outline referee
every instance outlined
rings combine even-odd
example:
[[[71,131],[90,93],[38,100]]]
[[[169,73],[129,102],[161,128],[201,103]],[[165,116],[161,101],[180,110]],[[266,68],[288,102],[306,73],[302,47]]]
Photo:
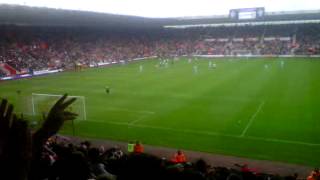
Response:
[[[110,87],[109,86],[105,86],[105,91],[108,95],[110,92]]]

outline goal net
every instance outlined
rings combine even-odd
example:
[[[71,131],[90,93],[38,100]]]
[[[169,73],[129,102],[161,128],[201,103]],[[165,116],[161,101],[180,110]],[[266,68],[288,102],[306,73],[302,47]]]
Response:
[[[48,94],[42,94],[32,93],[31,101],[32,105],[32,112],[33,116],[43,116],[43,115],[47,116],[50,110],[57,101],[59,99],[63,96],[62,95]],[[65,99],[67,100],[71,98],[76,98],[77,100],[69,106],[66,110],[78,114],[77,118],[75,119],[80,120],[85,120],[87,119],[86,114],[85,97],[83,96],[69,96]]]

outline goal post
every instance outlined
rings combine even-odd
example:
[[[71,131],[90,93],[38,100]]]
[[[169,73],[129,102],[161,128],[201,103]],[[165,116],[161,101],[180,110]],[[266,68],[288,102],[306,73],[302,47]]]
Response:
[[[46,94],[32,93],[31,100],[32,111],[32,115],[35,116],[48,115],[48,114],[50,110],[57,101],[59,99],[64,95],[50,94]],[[80,120],[87,120],[85,96],[68,96],[67,99],[74,98],[78,99],[66,109],[74,113],[78,114],[77,118],[75,119]]]

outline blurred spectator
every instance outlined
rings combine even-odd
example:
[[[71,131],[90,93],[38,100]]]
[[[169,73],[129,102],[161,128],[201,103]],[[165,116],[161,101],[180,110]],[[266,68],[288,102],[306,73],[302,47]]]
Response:
[[[174,155],[172,159],[172,162],[175,163],[186,163],[187,162],[185,154],[180,150],[178,150]]]
[[[144,152],[144,148],[140,141],[137,141],[135,145],[134,146],[134,153],[139,153],[137,154],[142,153]]]
[[[310,174],[307,178],[307,180],[319,180],[320,176],[320,173],[318,168],[316,168],[312,171],[311,172]]]
[[[99,149],[95,148],[91,148],[88,153],[89,160],[90,164],[90,169],[94,177],[106,177],[110,179],[116,179],[116,176],[112,174],[107,171],[104,164],[103,163],[102,157],[100,153]]]
[[[134,148],[135,144],[133,142],[129,142],[128,145],[127,149],[129,153],[134,152]]]

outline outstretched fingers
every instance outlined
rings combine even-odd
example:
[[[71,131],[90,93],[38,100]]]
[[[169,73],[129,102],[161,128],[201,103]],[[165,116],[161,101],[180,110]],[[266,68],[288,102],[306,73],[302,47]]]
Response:
[[[55,109],[61,106],[66,98],[67,98],[68,94],[64,94],[54,105],[52,108],[53,109]]]
[[[78,115],[78,114],[66,111],[65,113],[64,111],[64,116],[65,118],[63,119],[68,120],[74,120]]]
[[[68,100],[61,105],[61,108],[64,109],[66,108],[76,100],[76,98],[72,98]]]

